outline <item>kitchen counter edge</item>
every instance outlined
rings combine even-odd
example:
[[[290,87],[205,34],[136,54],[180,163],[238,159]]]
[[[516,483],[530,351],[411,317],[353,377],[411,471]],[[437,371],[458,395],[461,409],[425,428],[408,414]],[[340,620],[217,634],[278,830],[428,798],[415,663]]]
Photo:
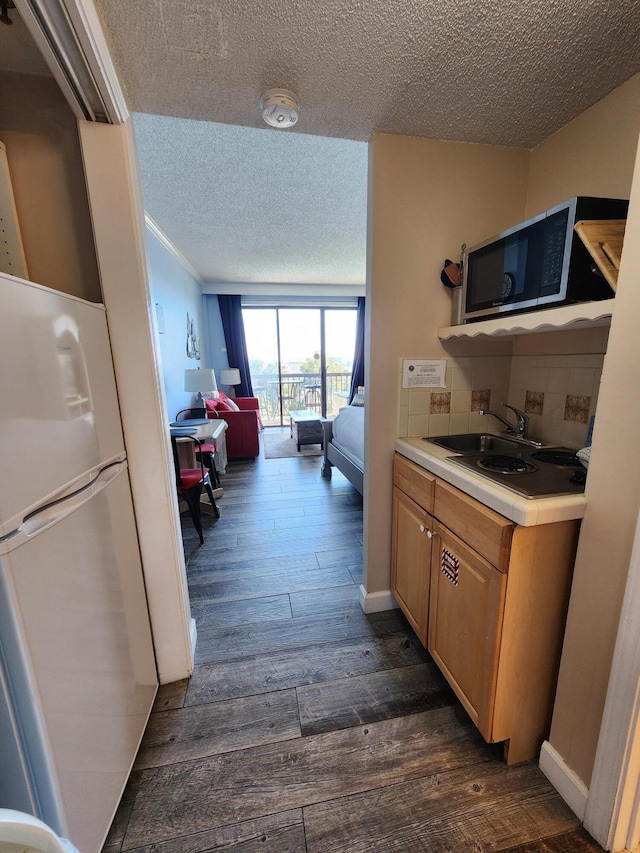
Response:
[[[534,499],[528,499],[520,496],[510,490],[462,468],[448,460],[454,454],[449,450],[427,442],[420,438],[397,438],[394,443],[394,449],[403,456],[497,512],[519,525],[531,526],[583,518],[586,506],[585,495],[565,495]]]

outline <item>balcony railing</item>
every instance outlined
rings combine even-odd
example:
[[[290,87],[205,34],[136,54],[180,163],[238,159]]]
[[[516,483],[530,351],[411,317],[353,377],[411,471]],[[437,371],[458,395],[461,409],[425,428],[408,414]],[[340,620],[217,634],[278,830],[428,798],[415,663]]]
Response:
[[[277,374],[266,374],[252,375],[254,395],[258,397],[263,422],[265,426],[288,425],[288,412],[293,410],[310,409],[322,414],[322,402],[320,374],[300,373],[287,373],[282,375],[280,380]],[[327,403],[326,408],[327,417],[334,417],[340,408],[346,405],[350,388],[351,372],[327,373],[326,384]]]

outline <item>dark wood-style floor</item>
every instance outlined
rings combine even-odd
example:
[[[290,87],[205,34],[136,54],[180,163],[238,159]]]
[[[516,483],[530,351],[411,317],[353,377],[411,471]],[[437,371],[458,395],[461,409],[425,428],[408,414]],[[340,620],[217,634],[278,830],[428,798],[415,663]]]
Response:
[[[190,596],[198,630],[195,672],[191,680],[161,687],[131,778],[104,849],[106,853],[139,850],[149,853],[258,853],[418,853],[442,851],[517,851],[521,853],[600,851],[533,762],[506,768],[499,747],[485,744],[399,610],[364,616],[357,599],[362,576],[362,500],[339,472],[329,482],[320,477],[320,456],[232,464],[225,478],[220,520],[205,520],[206,540],[201,549],[188,519],[183,526]]]

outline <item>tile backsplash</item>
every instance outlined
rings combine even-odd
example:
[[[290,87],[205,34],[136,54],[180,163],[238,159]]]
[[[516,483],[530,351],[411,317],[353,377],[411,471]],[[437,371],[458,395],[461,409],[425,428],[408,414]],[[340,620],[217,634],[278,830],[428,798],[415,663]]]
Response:
[[[590,417],[595,414],[604,358],[604,354],[582,354],[513,356],[509,390],[509,403],[524,410],[529,416],[529,430],[533,437],[577,449],[585,445]]]
[[[429,413],[430,415],[441,414],[451,414],[451,392],[449,391],[442,392],[432,391],[430,394],[430,404]]]
[[[401,389],[399,415],[398,434],[404,436],[422,436],[460,433],[489,429],[488,418],[478,414],[479,410],[507,401],[510,371],[511,357],[493,356],[449,359],[447,363],[445,389]]]
[[[472,412],[491,408],[490,407],[491,401],[491,388],[481,389],[472,390],[471,395],[471,410]]]
[[[584,424],[588,424],[591,400],[590,396],[583,396],[567,395],[566,399],[564,421],[573,421]]]
[[[448,360],[445,389],[400,389],[398,435],[410,437],[483,431],[502,431],[504,425],[489,416],[478,415],[478,410],[490,408],[502,412],[501,403],[506,402],[526,412],[529,417],[529,429],[531,437],[577,449],[584,446],[590,418],[595,412],[605,354],[582,354],[526,355],[458,358]],[[513,421],[513,415],[504,409],[504,415]]]

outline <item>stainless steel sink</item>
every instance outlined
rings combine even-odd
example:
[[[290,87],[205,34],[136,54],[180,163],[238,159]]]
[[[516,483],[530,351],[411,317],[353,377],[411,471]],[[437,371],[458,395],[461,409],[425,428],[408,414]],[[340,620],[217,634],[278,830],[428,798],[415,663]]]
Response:
[[[523,448],[524,443],[518,440],[492,434],[478,433],[439,436],[422,439],[458,453],[505,452],[512,452]]]
[[[492,481],[528,499],[562,495],[575,495],[583,493],[585,488],[585,472],[574,452],[567,448],[552,446],[541,450],[543,444],[514,437],[484,433],[468,433],[464,434],[429,437],[422,440],[445,448],[453,453],[446,460]]]

